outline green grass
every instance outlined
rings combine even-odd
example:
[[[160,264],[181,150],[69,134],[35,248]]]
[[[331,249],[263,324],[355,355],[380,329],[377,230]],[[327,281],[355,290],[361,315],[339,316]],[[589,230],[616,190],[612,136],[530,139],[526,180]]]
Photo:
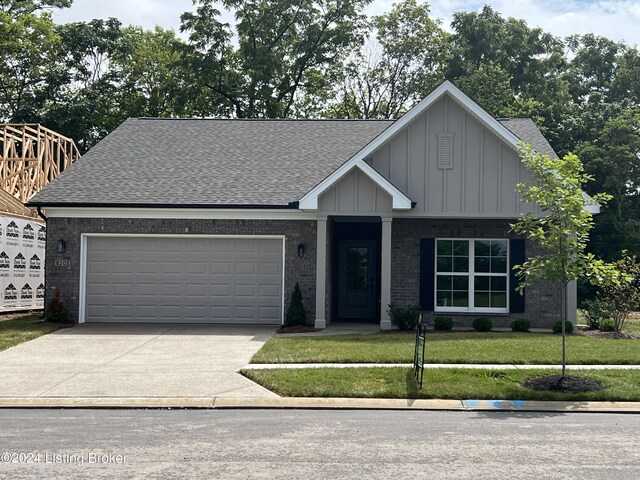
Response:
[[[623,330],[628,333],[636,334],[640,334],[640,319],[638,318],[629,318],[627,321]]]
[[[37,315],[2,321],[0,321],[0,351],[4,350],[11,347],[57,330],[59,327],[51,324],[43,323]]]
[[[252,363],[412,363],[415,336],[411,333],[383,333],[379,334],[360,334],[324,336],[288,337],[271,338],[253,357]],[[464,332],[434,333],[428,332],[426,343],[426,359],[428,363],[501,363],[524,364],[558,364],[561,360],[561,337],[557,334],[502,332]],[[640,364],[640,339],[612,339],[570,335],[567,339],[568,364]]]
[[[520,383],[525,379],[550,374],[558,374],[559,370],[489,370],[433,369],[425,370],[423,388],[419,389],[414,379],[412,370],[400,367],[378,368],[320,368],[300,369],[244,370],[240,373],[282,396],[305,397],[400,398],[479,399],[602,401],[640,401],[640,370],[614,370],[570,372],[571,375],[578,375],[601,381],[606,386],[603,391],[574,394],[547,392],[539,392],[522,387]]]

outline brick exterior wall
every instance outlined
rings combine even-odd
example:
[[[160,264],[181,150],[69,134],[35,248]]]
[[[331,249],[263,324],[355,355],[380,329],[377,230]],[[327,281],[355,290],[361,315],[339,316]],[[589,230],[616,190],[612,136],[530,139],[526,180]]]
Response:
[[[290,299],[295,283],[299,282],[305,306],[308,313],[308,320],[311,324],[315,318],[316,221],[210,220],[148,219],[99,219],[77,218],[48,218],[47,225],[46,267],[46,303],[52,298],[55,286],[60,287],[61,297],[67,309],[71,320],[78,322],[80,266],[80,245],[82,233],[178,234],[272,235],[285,235],[285,309]],[[57,254],[56,243],[59,239],[64,239],[66,246],[64,254]],[[306,248],[304,257],[298,257],[298,243],[304,243]],[[56,260],[71,260],[71,265],[66,267],[56,266]]]
[[[47,224],[46,277],[46,301],[51,300],[55,286],[60,288],[62,298],[72,320],[78,321],[80,264],[80,233],[185,234],[269,235],[285,235],[285,309],[295,284],[299,282],[308,316],[308,322],[312,325],[315,318],[316,221],[206,220],[49,218]],[[509,222],[501,220],[451,220],[394,218],[392,225],[391,302],[400,305],[419,304],[419,255],[420,239],[429,237],[494,238],[513,238],[509,231]],[[559,317],[561,297],[559,288],[541,284],[527,288],[525,300],[526,314],[490,314],[496,327],[508,327],[512,318],[527,317],[534,327],[550,327]],[[327,319],[332,318],[331,292],[333,271],[330,260],[331,244],[328,249],[327,276]],[[478,314],[448,314],[442,314],[453,317],[456,325],[467,326]],[[65,239],[66,250],[63,255],[56,252],[57,239]],[[305,257],[298,257],[297,247],[300,242],[306,245]],[[71,266],[55,266],[56,260],[71,260]],[[535,249],[527,242],[526,256],[535,255]],[[328,229],[329,242],[333,233]]]
[[[394,218],[392,226],[391,301],[398,305],[419,305],[420,253],[420,238],[518,238],[510,232],[509,221],[503,220],[488,220],[414,219]],[[510,323],[513,318],[522,317],[530,319],[532,327],[548,328],[560,318],[561,302],[560,287],[546,284],[538,284],[527,287],[525,297],[525,313],[511,314],[480,314],[476,313],[454,314],[447,312],[440,315],[452,317],[456,326],[470,326],[473,319],[478,316],[488,316],[492,318],[495,327],[510,327]],[[526,241],[525,252],[527,257],[536,255],[536,246]],[[434,316],[430,313],[429,318]]]

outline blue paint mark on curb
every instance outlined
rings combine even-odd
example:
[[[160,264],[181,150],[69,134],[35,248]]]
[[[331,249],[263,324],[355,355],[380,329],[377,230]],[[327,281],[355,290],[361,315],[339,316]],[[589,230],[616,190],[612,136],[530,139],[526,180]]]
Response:
[[[463,400],[462,402],[464,407],[468,409],[474,410],[482,407],[487,409],[506,410],[512,410],[523,409],[527,407],[527,402],[520,400]]]

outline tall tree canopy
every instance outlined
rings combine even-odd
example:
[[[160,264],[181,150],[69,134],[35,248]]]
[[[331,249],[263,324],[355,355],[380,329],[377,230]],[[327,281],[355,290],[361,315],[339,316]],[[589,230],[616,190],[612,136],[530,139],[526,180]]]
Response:
[[[431,18],[428,4],[410,0],[405,0],[394,5],[390,12],[371,19],[372,34],[363,48],[353,51],[344,62],[334,68],[335,86],[325,114],[332,116],[350,118],[397,118],[444,80],[444,71],[449,55],[447,41],[448,35],[440,26],[440,22]]]
[[[182,14],[182,30],[188,33],[191,50],[188,54],[192,66],[200,75],[200,81],[219,101],[227,114],[239,117],[285,117],[297,114],[297,102],[306,91],[314,85],[313,79],[325,74],[340,56],[342,51],[358,44],[365,25],[363,9],[371,0],[222,0],[222,5],[233,12],[236,20],[235,29],[219,20],[220,12],[214,8],[214,0],[197,0],[197,12]],[[233,45],[234,33],[238,46]]]

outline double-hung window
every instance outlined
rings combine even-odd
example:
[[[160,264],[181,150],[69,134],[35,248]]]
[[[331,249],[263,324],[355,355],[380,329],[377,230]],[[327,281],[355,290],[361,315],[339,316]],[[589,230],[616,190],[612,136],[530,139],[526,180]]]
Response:
[[[508,267],[509,263],[508,240],[504,239],[436,239],[435,258],[436,273],[435,290],[435,311],[461,311],[496,313],[508,312]]]

